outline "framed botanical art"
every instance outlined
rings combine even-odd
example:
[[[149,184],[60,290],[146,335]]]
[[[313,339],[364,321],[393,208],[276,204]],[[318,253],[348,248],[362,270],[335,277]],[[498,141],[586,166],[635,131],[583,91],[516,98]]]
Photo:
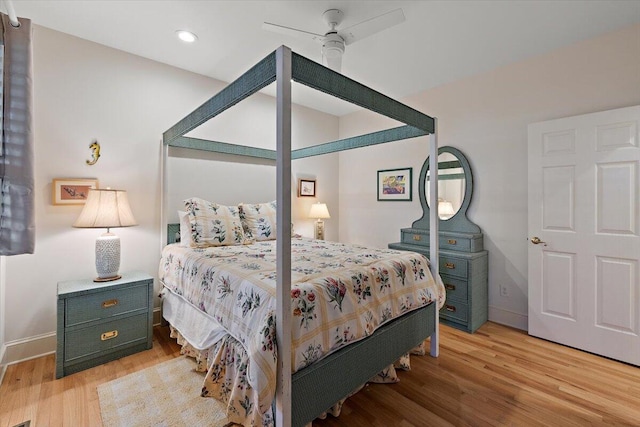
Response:
[[[299,179],[298,184],[298,197],[316,197],[316,180],[310,179]]]
[[[377,172],[377,201],[412,201],[412,168],[402,168],[398,169],[381,170]]]
[[[85,203],[90,189],[98,189],[98,179],[93,179],[64,178],[60,179],[54,179],[52,183],[52,205],[81,205]]]

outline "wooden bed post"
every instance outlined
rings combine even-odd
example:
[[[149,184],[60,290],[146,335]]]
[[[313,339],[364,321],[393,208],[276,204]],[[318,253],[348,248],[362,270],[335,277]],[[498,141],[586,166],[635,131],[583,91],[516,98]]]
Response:
[[[429,168],[431,172],[429,181],[430,189],[430,198],[429,202],[430,208],[430,260],[431,270],[434,280],[439,280],[439,249],[438,242],[439,232],[438,227],[439,223],[438,210],[438,159],[437,118],[434,118],[434,132],[430,135],[429,142],[430,140]],[[433,357],[439,357],[439,318],[438,301],[436,301],[435,318],[435,330],[430,339],[430,355]]]
[[[291,50],[287,47],[281,45],[276,51],[277,117],[276,118],[277,142],[276,172],[277,176],[277,233],[276,250],[277,248],[276,271],[277,276],[276,333],[278,350],[275,419],[277,427],[290,427],[292,422],[291,401],[291,336],[291,234],[289,224],[291,224],[291,94],[292,60]]]
[[[168,202],[165,194],[168,188],[167,166],[168,162],[168,154],[169,146],[164,144],[161,139],[160,144],[160,169],[161,181],[160,204],[161,208],[160,217],[160,253],[166,244],[167,240],[167,225],[169,221],[168,218]]]

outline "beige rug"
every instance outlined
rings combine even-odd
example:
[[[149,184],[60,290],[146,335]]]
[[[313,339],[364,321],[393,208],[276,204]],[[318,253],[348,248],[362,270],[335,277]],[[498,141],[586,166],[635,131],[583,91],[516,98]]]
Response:
[[[194,372],[195,362],[183,356],[106,383],[97,387],[103,424],[105,427],[158,426],[167,427],[190,426],[205,426],[222,427],[228,424],[224,411],[223,404],[212,398],[204,398],[200,396],[204,373]]]

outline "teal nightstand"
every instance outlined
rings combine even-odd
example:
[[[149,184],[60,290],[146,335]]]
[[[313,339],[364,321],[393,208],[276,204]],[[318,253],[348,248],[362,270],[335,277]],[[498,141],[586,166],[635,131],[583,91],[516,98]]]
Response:
[[[56,376],[58,378],[144,350],[152,348],[153,286],[153,277],[141,272],[122,273],[122,279],[104,283],[95,283],[92,279],[58,282]]]

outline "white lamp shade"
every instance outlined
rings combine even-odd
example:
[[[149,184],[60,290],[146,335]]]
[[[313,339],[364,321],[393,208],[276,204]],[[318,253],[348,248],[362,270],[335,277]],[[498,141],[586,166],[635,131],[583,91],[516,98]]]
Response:
[[[455,211],[451,202],[444,200],[442,200],[438,202],[438,217],[441,219],[446,220],[452,217],[455,213]]]
[[[327,207],[326,204],[322,203],[316,203],[312,205],[309,213],[309,217],[312,218],[322,219],[326,219],[330,218],[330,215]]]
[[[126,191],[122,190],[102,189],[90,189],[87,200],[80,215],[74,223],[72,227],[85,228],[108,228],[125,227],[137,225],[129,204]]]
[[[438,213],[441,215],[446,215],[450,216],[454,214],[455,213],[451,202],[445,201],[440,201],[438,204]]]

